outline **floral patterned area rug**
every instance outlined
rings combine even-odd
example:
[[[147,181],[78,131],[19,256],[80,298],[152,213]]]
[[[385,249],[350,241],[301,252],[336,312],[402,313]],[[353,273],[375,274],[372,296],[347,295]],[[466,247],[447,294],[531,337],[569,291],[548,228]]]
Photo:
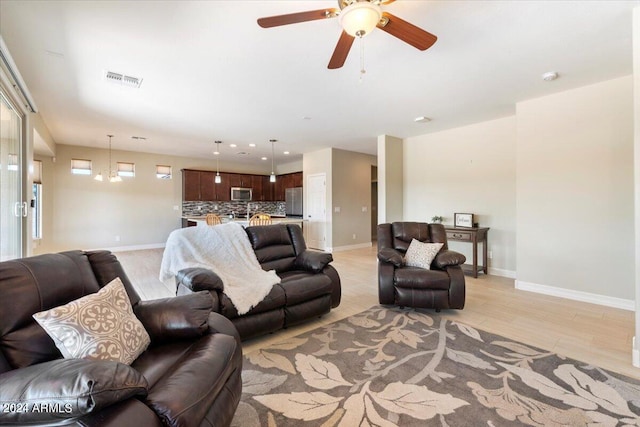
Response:
[[[617,374],[442,318],[436,314],[407,309],[374,307],[367,311],[292,338],[245,356],[243,370],[243,395],[232,424],[239,427],[314,426],[490,426],[524,425],[537,426],[640,426],[640,381]]]

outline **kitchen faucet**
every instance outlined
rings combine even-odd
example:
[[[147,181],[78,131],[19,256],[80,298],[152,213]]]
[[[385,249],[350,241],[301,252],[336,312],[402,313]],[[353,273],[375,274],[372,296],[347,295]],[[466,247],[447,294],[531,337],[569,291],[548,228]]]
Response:
[[[250,219],[250,204],[251,203],[247,202],[247,220]]]

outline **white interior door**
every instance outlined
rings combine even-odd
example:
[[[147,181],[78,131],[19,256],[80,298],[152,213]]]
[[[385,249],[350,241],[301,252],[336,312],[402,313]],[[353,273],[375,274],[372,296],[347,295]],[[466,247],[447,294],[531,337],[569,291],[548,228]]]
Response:
[[[0,261],[18,258],[22,256],[22,229],[23,217],[27,212],[26,205],[22,200],[21,182],[22,168],[22,118],[0,90],[0,215]]]
[[[324,250],[326,247],[326,174],[314,174],[307,177],[307,193],[306,208],[307,221],[306,225],[307,230],[306,241],[308,247],[315,249]]]

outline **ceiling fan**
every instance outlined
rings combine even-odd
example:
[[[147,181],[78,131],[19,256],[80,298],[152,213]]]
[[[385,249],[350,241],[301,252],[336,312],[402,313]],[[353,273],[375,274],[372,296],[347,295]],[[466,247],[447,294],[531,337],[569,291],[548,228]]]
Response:
[[[437,40],[436,36],[422,29],[387,12],[383,12],[381,6],[392,3],[396,0],[338,0],[339,9],[331,8],[287,14],[261,18],[257,21],[261,27],[268,28],[297,23],[338,17],[343,30],[328,65],[329,70],[343,67],[355,37],[363,37],[371,32],[376,27],[401,40],[423,51],[432,46]]]

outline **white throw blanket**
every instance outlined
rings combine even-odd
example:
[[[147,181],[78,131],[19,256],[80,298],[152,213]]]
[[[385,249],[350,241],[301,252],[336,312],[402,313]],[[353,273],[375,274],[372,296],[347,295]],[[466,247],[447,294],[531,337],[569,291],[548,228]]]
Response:
[[[274,285],[280,282],[280,278],[276,275],[275,271],[263,271],[252,248],[247,235],[242,226],[236,223],[231,222],[222,225],[210,226],[189,227],[175,230],[169,235],[163,255],[160,272],[160,280],[164,281],[174,278],[178,271],[186,268],[201,267],[214,271],[222,280],[224,287],[224,292],[232,302],[240,315],[245,314],[267,296]]]

